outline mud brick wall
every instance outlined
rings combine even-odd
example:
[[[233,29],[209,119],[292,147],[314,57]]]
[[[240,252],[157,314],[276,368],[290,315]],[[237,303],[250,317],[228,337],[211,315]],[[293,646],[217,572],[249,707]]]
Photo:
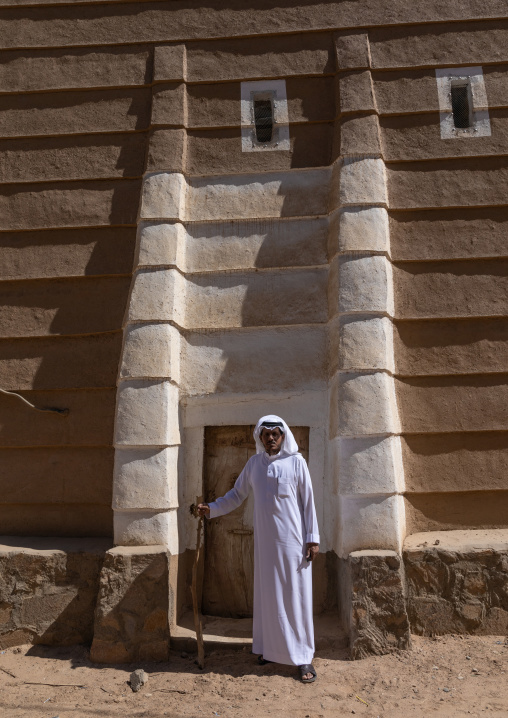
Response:
[[[506,527],[508,520],[508,497],[506,478],[508,463],[508,415],[506,411],[508,336],[506,293],[508,285],[506,175],[508,171],[508,101],[505,38],[508,32],[507,20],[456,22],[441,26],[426,24],[371,30],[370,35],[374,84],[388,176],[392,258],[394,262],[395,326],[395,350],[398,400],[403,434],[402,446],[406,486],[407,534],[437,529],[484,528]],[[436,67],[482,65],[492,131],[491,136],[441,140],[435,71]]]
[[[112,532],[111,494],[113,461],[112,443],[117,371],[122,339],[121,326],[129,291],[141,173],[144,167],[150,92],[145,86],[150,76],[151,49],[145,46],[64,49],[52,30],[46,36],[46,48],[0,52],[0,254],[0,387],[21,393],[31,404],[71,409],[67,417],[34,411],[14,397],[0,396],[0,521],[4,534],[83,536],[110,536]],[[30,33],[25,22],[24,46]]]
[[[0,387],[20,392],[35,404],[70,408],[69,417],[34,412],[14,397],[0,396],[0,520],[5,534],[112,535],[113,426],[123,324],[131,280],[142,179],[145,172],[183,173],[188,187],[186,214],[175,218],[185,224],[186,257],[162,262],[182,276],[182,317],[172,320],[182,335],[181,397],[258,392],[260,365],[244,366],[257,346],[269,360],[279,355],[279,390],[306,392],[305,415],[325,393],[336,357],[328,355],[329,296],[334,287],[329,278],[329,215],[336,208],[330,165],[340,156],[342,132],[352,154],[356,144],[365,153],[374,134],[362,115],[377,114],[381,154],[386,166],[395,299],[395,373],[402,428],[408,533],[436,528],[507,525],[508,494],[504,484],[508,453],[506,347],[507,215],[506,202],[508,24],[504,0],[413,3],[371,0],[337,3],[308,0],[282,0],[277,4],[187,0],[108,1],[4,0],[0,8],[0,156]],[[434,68],[460,65],[483,65],[492,129],[492,137],[441,140]],[[286,79],[291,149],[286,152],[241,152],[239,93],[242,80]],[[362,110],[353,95],[363,80],[352,58],[347,65],[352,81],[339,100],[335,37],[359,29],[368,35],[370,71],[373,103]],[[179,72],[160,48],[184,45]],[[321,499],[329,526],[336,522],[335,509]],[[261,304],[266,296],[279,311],[267,317]]]

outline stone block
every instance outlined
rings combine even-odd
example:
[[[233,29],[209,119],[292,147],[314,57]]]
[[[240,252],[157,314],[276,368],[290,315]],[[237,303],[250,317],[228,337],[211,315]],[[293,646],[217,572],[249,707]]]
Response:
[[[122,336],[119,331],[105,333],[70,336],[34,336],[27,338],[0,338],[0,386],[7,391],[31,390],[35,387],[40,390],[69,389],[100,387],[115,387],[118,368],[118,360],[121,350]],[[44,362],[44,372],[41,372],[41,362]]]
[[[155,171],[182,172],[185,170],[187,145],[187,131],[180,128],[170,128],[166,129],[158,129],[152,131],[149,139],[146,166],[148,172]]]
[[[32,508],[37,511],[37,505],[45,505],[43,510],[47,511],[49,502],[67,507],[71,504],[77,505],[80,510],[85,503],[96,509],[98,505],[105,507],[111,507],[111,479],[113,468],[114,451],[111,447],[83,446],[70,446],[64,447],[45,446],[37,448],[32,447],[28,450],[24,448],[0,448],[0,464],[2,468],[2,504],[7,508],[10,503],[13,520],[18,514],[20,504],[26,504],[28,496]],[[23,524],[25,534],[29,527]],[[18,504],[16,510],[11,504]],[[86,484],[86,494],[82,491]]]
[[[339,216],[338,245],[341,252],[357,251],[390,253],[390,235],[388,213],[384,207],[351,207],[343,209]]]
[[[234,24],[236,38],[224,38],[224,24],[220,22],[221,30],[214,37],[222,37],[220,44],[215,40],[189,43],[188,52],[188,81],[194,83],[214,83],[226,81],[265,78],[288,78],[292,76],[305,76],[312,77],[333,74],[335,69],[331,34],[324,32],[306,33],[306,42],[302,43],[300,34],[288,34],[287,11],[281,8],[282,25],[285,29],[283,34],[278,34],[276,40],[273,35],[274,27],[271,21],[266,34],[258,29],[253,33],[251,27],[242,33],[243,37],[238,34],[237,18],[228,20]],[[209,28],[211,18],[209,12],[205,22]],[[320,8],[319,28],[322,29],[322,13]],[[248,6],[244,6],[243,11],[249,12]],[[198,29],[199,37],[203,37],[202,31]],[[236,17],[236,9],[231,11]]]
[[[0,236],[0,251],[2,255],[2,264],[0,270],[0,280],[19,280],[78,276],[125,275],[131,273],[135,244],[135,229],[124,227],[87,228],[26,232],[17,236],[24,241],[12,243],[12,235],[5,233]]]
[[[356,436],[370,434],[383,434],[398,433],[400,426],[395,396],[394,383],[392,377],[383,372],[365,374],[347,373],[339,375],[338,398],[339,415],[338,424],[338,433],[344,436]]]
[[[372,113],[370,114],[363,114],[347,115],[342,118],[340,132],[340,154],[344,156],[372,155],[381,157],[382,153],[381,139],[379,123],[377,114]]]
[[[339,100],[341,113],[358,112],[371,112],[376,110],[373,86],[371,72],[367,70],[351,72],[339,75]]]
[[[85,390],[30,391],[24,393],[25,398],[37,406],[69,409],[68,417],[57,414],[35,411],[17,398],[3,394],[0,403],[0,446],[14,448],[52,446],[110,446],[115,412],[115,389],[101,389]]]
[[[311,170],[249,173],[232,176],[189,177],[188,198],[186,209],[186,219],[191,221],[265,218],[274,217],[296,217],[328,214],[329,203],[330,170],[325,168]]]
[[[185,199],[187,187],[184,175],[177,172],[159,172],[145,176],[142,189],[142,197],[140,215],[140,219],[183,219],[185,212]]]
[[[382,550],[366,550],[352,552],[347,559],[348,583],[350,588],[348,597],[351,602],[349,621],[351,659],[355,660],[373,655],[381,655],[411,647],[410,625],[407,614],[404,590],[403,564],[400,556],[396,551]]]
[[[383,160],[375,158],[345,158],[340,175],[340,199],[341,205],[388,205],[388,199],[385,166]]]
[[[111,546],[111,542],[103,539],[61,539],[0,537],[0,604],[2,608],[0,619],[0,648],[4,648],[27,643],[50,645],[71,645],[90,642],[92,638],[95,605],[99,587],[99,576],[104,555]]]
[[[400,552],[405,532],[404,504],[402,495],[375,495],[373,496],[341,497],[340,504],[340,517],[341,525],[339,539],[340,556],[345,557],[353,551],[376,549],[387,549]]]
[[[168,81],[186,80],[186,46],[182,42],[169,45],[157,46],[154,49],[154,82]]]
[[[364,32],[353,32],[343,35],[337,35],[335,38],[335,44],[337,67],[339,70],[344,69],[369,68],[370,64],[370,54],[368,34]]]
[[[71,335],[76,336],[118,331],[121,326],[130,285],[129,277],[112,277],[66,278],[4,282],[0,283],[0,337],[5,338],[52,335]]]
[[[339,473],[339,494],[352,496],[364,494],[392,494],[403,491],[404,485],[404,479],[400,438],[395,436],[385,438],[373,437],[351,438],[339,438],[335,440],[337,444]]]
[[[338,332],[338,365],[340,370],[345,371],[376,370],[385,370],[394,373],[393,330],[393,325],[390,319],[386,317],[374,317],[368,316],[352,316],[341,317]]]
[[[182,360],[186,368],[182,375],[181,387],[184,393],[190,395],[204,395],[232,393],[245,394],[259,391],[259,376],[273,366],[273,356],[277,357],[278,370],[277,391],[291,391],[296,384],[300,389],[311,390],[325,388],[328,374],[326,361],[327,353],[327,341],[326,324],[312,327],[301,326],[278,328],[260,327],[247,332],[243,330],[227,330],[186,332],[183,344]],[[264,350],[258,354],[260,345]],[[253,356],[257,357],[255,362],[251,361]]]
[[[0,197],[0,229],[5,230],[36,229],[117,225],[136,223],[137,212],[140,190],[140,180],[117,179],[119,180],[101,181],[20,184],[10,188],[9,194]]]
[[[159,86],[155,86],[152,97],[151,125],[169,125],[184,126],[186,123],[186,84],[176,82]]]
[[[147,85],[147,65],[150,61],[151,50],[149,46],[132,46],[108,48],[102,47],[91,47],[84,51],[74,49],[48,48],[42,51],[13,53],[0,68],[0,92],[27,92],[58,89],[109,87],[131,87],[137,85]]]
[[[178,389],[168,381],[138,380],[128,380],[120,383],[118,390],[116,423],[115,430],[115,444],[121,447],[134,446],[149,446],[158,447],[173,446],[180,443],[178,404]]]
[[[387,167],[388,180],[390,187],[390,204],[392,209],[408,209],[464,207],[466,212],[474,206],[481,207],[503,206],[505,199],[504,192],[508,178],[508,169],[494,156],[488,156],[457,159],[448,163],[441,160],[429,160],[425,162],[425,172],[421,171],[423,165],[419,162],[391,162]]]
[[[23,137],[49,135],[78,135],[88,133],[117,132],[142,130],[150,125],[150,103],[151,87],[135,89],[109,89],[76,91],[72,93],[72,102],[69,104],[69,92],[40,92],[28,94],[16,102],[11,94],[0,96],[0,137]]]
[[[328,263],[327,246],[328,220],[324,217],[318,218],[301,218],[277,221],[273,219],[257,219],[249,221],[231,223],[217,222],[188,224],[185,228],[185,266],[182,266],[182,261],[177,255],[177,264],[183,271],[193,273],[228,270],[306,266],[316,266]],[[161,239],[166,237],[166,228],[161,230]]]
[[[295,271],[212,273],[196,275],[188,280],[186,290],[185,327],[189,329],[274,326],[304,324],[315,324],[327,321],[327,272],[325,268],[317,267]],[[269,294],[271,301],[267,306],[266,298]]]
[[[166,546],[172,554],[178,553],[178,532],[176,511],[172,510],[163,511],[145,510],[131,511],[116,510],[114,514],[114,540],[116,545],[123,546],[151,546],[160,544]]]
[[[135,262],[138,268],[143,267],[170,266],[177,266],[184,272],[185,230],[182,224],[178,222],[166,223],[148,223],[144,222],[139,224],[137,242],[137,249]]]
[[[176,508],[178,504],[178,447],[169,447],[164,449],[116,449],[115,456],[113,494],[113,509],[129,509],[156,510]]]
[[[162,545],[150,547],[117,547],[107,552],[100,576],[100,586],[95,617],[94,636],[90,654],[92,661],[99,663],[129,663],[137,661],[166,661],[169,657],[169,560],[167,549]]]
[[[508,530],[475,531],[459,530],[422,533],[411,535],[405,543],[403,553],[406,572],[408,611],[412,632],[421,635],[441,635],[449,633],[506,635],[508,631],[508,585],[506,579],[508,568]]]
[[[340,313],[359,312],[377,312],[394,316],[393,276],[391,262],[384,256],[378,255],[370,256],[343,256],[340,261],[339,278],[339,309]]]
[[[170,379],[174,384],[179,384],[180,378],[180,331],[169,324],[157,323],[155,324],[131,324],[126,327],[124,345],[120,373],[120,379],[157,378]]]
[[[134,275],[130,300],[127,312],[128,322],[153,321],[172,321],[180,326],[184,325],[186,284],[185,278],[175,269],[141,269]]]
[[[4,139],[0,141],[0,149],[3,159],[0,168],[0,183],[35,182],[73,180],[87,180],[133,177],[141,175],[143,171],[145,148],[145,139],[143,133],[116,133],[111,135],[101,134],[99,141],[94,134],[77,136],[55,137],[12,139]]]

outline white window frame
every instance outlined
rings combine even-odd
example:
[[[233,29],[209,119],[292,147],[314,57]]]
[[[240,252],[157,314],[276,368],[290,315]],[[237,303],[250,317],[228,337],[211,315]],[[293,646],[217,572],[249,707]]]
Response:
[[[289,121],[285,79],[268,81],[241,82],[241,126],[242,152],[290,150]],[[254,105],[255,99],[271,99],[273,108],[273,127],[272,138],[270,142],[258,142],[256,135]]]
[[[435,69],[440,112],[440,127],[442,139],[454,139],[491,136],[491,127],[488,109],[488,103],[483,74],[483,70],[481,66],[446,68]],[[451,96],[451,87],[460,83],[468,84],[470,88],[470,96],[472,100],[472,126],[467,128],[457,128],[454,123]]]

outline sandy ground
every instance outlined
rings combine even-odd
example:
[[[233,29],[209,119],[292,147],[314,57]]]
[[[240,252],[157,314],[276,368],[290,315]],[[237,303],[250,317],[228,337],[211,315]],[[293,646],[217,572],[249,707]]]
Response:
[[[0,715],[4,718],[84,718],[118,716],[133,718],[144,716],[247,718],[255,716],[274,716],[298,718],[323,718],[351,715],[388,718],[415,716],[508,716],[508,640],[503,637],[448,637],[434,639],[414,637],[412,650],[398,654],[350,662],[345,651],[321,651],[314,660],[319,679],[312,685],[302,685],[296,679],[296,670],[291,667],[271,665],[259,667],[254,656],[246,651],[219,651],[209,654],[203,672],[194,664],[194,656],[174,652],[169,663],[103,667],[90,663],[86,647],[68,649],[24,646],[0,652]],[[144,668],[149,675],[148,683],[137,693],[133,693],[127,681],[133,668]],[[49,686],[50,682],[83,686]]]

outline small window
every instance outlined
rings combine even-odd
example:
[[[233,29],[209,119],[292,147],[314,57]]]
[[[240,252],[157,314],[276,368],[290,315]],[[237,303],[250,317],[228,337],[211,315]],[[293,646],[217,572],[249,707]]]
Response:
[[[474,122],[473,120],[472,105],[471,86],[469,82],[452,81],[451,86],[451,99],[454,127],[461,129],[465,129],[473,126]]]
[[[290,151],[289,121],[286,88],[286,84],[284,80],[261,80],[263,81],[241,82],[241,132],[242,152]]]
[[[464,140],[481,137],[491,136],[491,130],[487,97],[482,67],[477,65],[472,67],[444,68],[435,69],[436,76],[440,117],[440,134],[442,139],[460,139]]]
[[[257,141],[266,143],[272,141],[273,125],[273,107],[271,99],[253,99],[256,137]]]

